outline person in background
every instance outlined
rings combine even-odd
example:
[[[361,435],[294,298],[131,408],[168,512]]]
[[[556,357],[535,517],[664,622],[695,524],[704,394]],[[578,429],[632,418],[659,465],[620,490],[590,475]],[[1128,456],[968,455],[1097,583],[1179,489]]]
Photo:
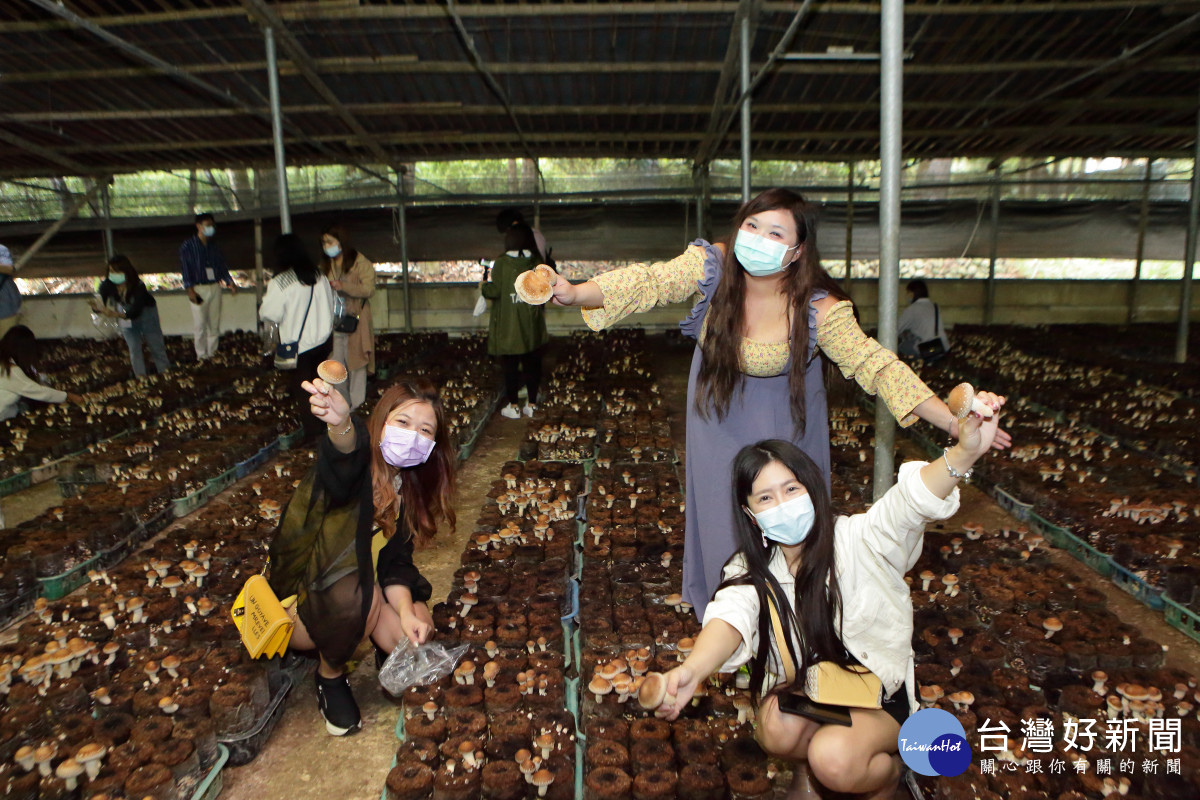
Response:
[[[794,444],[780,440],[762,441],[741,449],[732,463],[733,525],[739,548],[723,569],[723,580],[706,609],[701,632],[685,662],[665,674],[666,698],[656,713],[671,720],[688,707],[697,688],[715,671],[732,672],[749,661],[752,698],[757,707],[755,738],[769,755],[796,762],[791,798],[817,798],[810,776],[832,792],[862,794],[873,800],[892,799],[902,770],[897,737],[906,718],[918,709],[913,661],[913,607],[905,575],[919,561],[926,522],[950,518],[959,508],[958,482],[969,478],[974,464],[992,447],[1004,398],[985,391],[975,395],[993,412],[987,420],[973,412],[960,422],[958,442],[933,461],[902,464],[896,483],[863,514],[836,516],[820,468]],[[809,668],[823,661],[842,668],[864,667],[881,682],[881,708],[847,707],[851,725],[824,723],[784,710],[793,707],[794,694],[804,692]]]
[[[8,332],[18,321],[22,298],[20,291],[16,284],[16,269],[10,251],[6,246],[0,245],[0,337]]]
[[[131,364],[135,375],[141,377],[147,375],[142,343],[148,346],[158,374],[167,373],[171,365],[166,349],[155,300],[126,255],[116,254],[108,260],[107,276],[99,285],[101,303],[93,307],[97,313],[116,318],[129,351]]]
[[[938,306],[929,297],[928,288],[923,280],[915,279],[908,283],[906,289],[909,296],[910,304],[904,311],[898,322],[898,351],[903,355],[924,359],[931,364],[950,350],[950,341],[945,331]],[[941,340],[942,353],[931,357],[920,352],[919,345],[935,339]]]
[[[20,413],[22,399],[51,403],[70,402],[76,404],[84,403],[84,399],[81,395],[53,389],[41,383],[37,368],[39,361],[39,345],[32,331],[24,325],[16,325],[8,330],[0,340],[0,420],[10,419]]]
[[[374,294],[376,277],[373,263],[355,248],[342,225],[334,224],[325,229],[321,238],[322,252],[320,267],[331,286],[344,301],[346,319],[357,318],[353,331],[347,332],[334,328],[332,358],[344,364],[349,374],[348,381],[336,387],[348,400],[352,411],[365,401],[367,374],[375,372],[375,353],[370,298]]]
[[[508,419],[520,419],[522,414],[531,417],[536,409],[542,369],[543,350],[549,339],[543,307],[527,304],[518,297],[513,284],[519,275],[543,262],[530,227],[518,221],[505,229],[505,253],[495,260],[490,272],[490,280],[486,278],[480,285],[482,296],[494,301],[489,319],[488,354],[499,357],[504,376],[507,403],[499,412]],[[523,382],[527,390],[527,402],[523,409],[519,405],[519,389]]]
[[[456,520],[453,504],[457,449],[453,446],[440,397],[432,384],[423,379],[399,379],[384,392],[366,421],[351,412],[344,397],[318,377],[302,386],[310,396],[310,414],[328,430],[318,441],[316,467],[299,483],[269,549],[271,587],[281,599],[297,593],[297,602],[289,612],[297,622],[289,645],[298,650],[316,650],[321,660],[316,675],[317,699],[329,733],[340,737],[361,727],[361,717],[346,676],[346,665],[365,635],[381,650],[390,654],[404,637],[419,645],[433,634],[433,620],[426,603],[433,589],[413,563],[414,547],[429,544],[443,520],[453,531]],[[378,529],[388,541],[379,554],[377,567],[372,564],[372,538]]]
[[[183,284],[191,304],[195,348],[198,360],[203,361],[215,355],[219,344],[222,286],[236,296],[237,287],[230,274],[227,262],[218,245],[212,240],[215,235],[215,222],[211,213],[200,213],[195,216],[195,235],[184,241],[179,250],[179,263]]]
[[[274,277],[269,281],[259,313],[261,319],[277,324],[279,342],[285,344],[298,343],[297,367],[289,371],[289,391],[299,405],[300,420],[307,438],[317,435],[321,430],[319,421],[308,413],[308,394],[303,388],[303,383],[316,379],[318,365],[329,357],[333,347],[332,340],[334,293],[329,281],[320,271],[297,234],[283,234],[274,242],[275,258]]]
[[[507,208],[498,213],[496,221],[497,231],[504,235],[511,226],[519,224],[525,225],[527,224],[521,212],[515,208]],[[551,253],[544,236],[539,229],[531,227],[537,252],[541,254],[542,260],[538,263],[544,263],[557,270],[557,265],[552,259]]]
[[[733,513],[725,486],[730,465],[740,448],[762,439],[785,439],[793,442],[818,464],[830,489],[830,440],[822,352],[871,395],[878,394],[901,425],[912,425],[919,417],[956,436],[956,420],[947,407],[896,355],[865,335],[857,323],[852,302],[822,266],[816,242],[816,207],[793,191],[775,187],[753,198],[738,209],[727,244],[697,240],[673,261],[614,270],[577,285],[559,279],[553,287],[555,304],[581,306],[584,322],[594,330],[604,329],[626,316],[690,298],[699,290],[701,295],[680,329],[697,342],[689,378],[686,427],[686,496],[683,595],[701,618],[726,562],[736,548],[729,522]],[[1007,446],[1011,438],[1001,435],[997,446]]]

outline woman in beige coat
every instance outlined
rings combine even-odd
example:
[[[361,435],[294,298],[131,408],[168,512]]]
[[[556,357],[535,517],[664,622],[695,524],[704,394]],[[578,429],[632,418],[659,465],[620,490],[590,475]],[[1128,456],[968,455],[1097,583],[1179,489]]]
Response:
[[[344,300],[347,314],[358,317],[357,328],[351,333],[341,332],[335,327],[332,359],[343,362],[349,374],[349,380],[336,388],[345,395],[352,411],[361,405],[365,398],[367,374],[375,372],[375,350],[371,316],[370,299],[375,289],[375,272],[373,263],[355,249],[340,223],[327,227],[321,238],[323,254],[321,268],[331,285]]]

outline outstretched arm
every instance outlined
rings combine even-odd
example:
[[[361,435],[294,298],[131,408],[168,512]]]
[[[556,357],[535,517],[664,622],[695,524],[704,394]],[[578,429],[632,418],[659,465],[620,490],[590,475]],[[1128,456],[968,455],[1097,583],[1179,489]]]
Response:
[[[666,697],[655,712],[658,717],[673,720],[688,706],[699,685],[711,675],[735,653],[742,641],[742,636],[736,628],[720,619],[707,623],[697,638],[692,651],[683,664],[665,674],[666,684]]]

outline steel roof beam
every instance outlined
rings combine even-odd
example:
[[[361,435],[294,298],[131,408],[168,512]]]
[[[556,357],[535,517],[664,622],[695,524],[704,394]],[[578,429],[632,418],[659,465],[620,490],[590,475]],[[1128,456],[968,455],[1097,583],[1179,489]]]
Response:
[[[73,174],[85,174],[94,171],[83,164],[55,150],[29,141],[19,136],[0,129],[0,140],[66,168]]]
[[[550,17],[663,15],[672,13],[728,15],[736,11],[738,2],[630,2],[534,3],[474,5],[462,8],[461,15],[465,18]],[[996,1],[949,4],[934,2],[910,2],[905,5],[905,16],[927,16],[1067,14],[1122,12],[1139,9],[1162,9],[1162,0],[1076,0],[1017,3]],[[444,13],[440,6],[429,4],[364,5],[326,1],[311,3],[289,3],[280,7],[280,16],[286,20],[395,19],[437,18]],[[242,10],[232,6],[94,16],[95,22],[106,27],[116,27],[209,20],[242,16]],[[879,16],[880,3],[820,2],[818,10],[826,14]],[[71,26],[63,21],[8,21],[3,25],[6,32],[21,33],[67,29]],[[796,10],[793,2],[772,0],[763,4],[763,12],[789,14]]]
[[[1153,57],[1155,53],[1171,47],[1189,35],[1200,22],[1199,12],[1155,36],[1127,50],[1105,64],[1042,92],[1011,110],[1004,112],[1004,116],[1008,116],[1019,110],[1042,102],[1057,93],[1090,77],[1094,74],[1109,70],[1118,65],[1122,66],[1121,71],[1082,96],[1070,100],[1068,109],[1046,125],[1046,130],[1055,131],[1088,111],[1093,101],[1104,98],[1141,74],[1138,65]],[[1040,138],[1038,133],[1031,133],[1013,146],[1005,149],[1003,154],[993,159],[992,166],[997,166],[1006,159],[1021,155]],[[989,127],[985,125],[981,129],[982,135],[987,135]]]
[[[628,143],[699,143],[705,134],[697,131],[677,131],[640,135],[626,131],[608,133],[536,131],[526,135],[527,141],[549,145],[589,143],[622,145]],[[390,134],[379,137],[385,144],[397,146],[442,148],[448,146],[497,144],[510,145],[509,153],[521,146],[521,139],[514,133],[467,132],[455,129],[414,133]],[[134,153],[180,150],[190,151],[252,147],[270,147],[273,139],[265,137],[252,138],[163,142],[142,142],[73,147],[66,151],[71,154]],[[871,130],[847,131],[846,130],[763,132],[756,135],[756,141],[769,143],[804,142],[872,141],[878,139],[878,132]],[[1144,133],[1144,125],[1140,123],[1116,124],[1099,123],[1061,128],[1048,134],[1057,141],[1075,136],[1105,137]],[[1045,138],[1047,127],[1039,123],[990,129],[980,137],[1001,140],[1038,132]],[[956,127],[908,129],[905,138],[910,144],[919,139],[955,139],[962,131]],[[1195,131],[1189,124],[1155,127],[1155,133],[1165,137],[1185,137],[1188,148]],[[316,137],[319,142],[345,141],[344,135],[330,134]],[[498,148],[489,148],[487,152],[496,152]]]
[[[100,109],[88,111],[47,111],[0,113],[0,123],[62,123],[118,120],[212,118],[232,118],[244,113],[237,109],[221,108],[176,108],[155,110],[131,109]],[[681,103],[637,105],[622,104],[548,105],[513,106],[514,112],[525,116],[559,116],[564,114],[617,115],[640,117],[667,115],[701,115],[712,110],[709,104]],[[347,109],[357,115],[386,115],[406,113],[453,115],[503,115],[508,113],[503,106],[442,102],[380,103],[346,103]],[[1157,97],[1141,96],[1098,98],[1088,105],[1093,110],[1160,111],[1192,112],[1197,102],[1191,96]],[[862,102],[755,103],[755,110],[762,113],[860,113],[878,111],[878,102]],[[961,108],[961,102],[948,100],[905,102],[907,111],[953,111]],[[325,113],[329,110],[326,104],[298,104],[283,107],[284,114],[292,115]],[[1025,102],[1014,100],[993,100],[979,107],[984,111],[1005,111]],[[1041,103],[1043,110],[1066,110],[1072,103],[1066,99]],[[264,107],[258,111],[270,111]]]
[[[231,93],[197,77],[186,70],[171,64],[103,28],[92,21],[77,14],[59,0],[28,0],[45,10],[106,42],[135,59],[151,65],[155,71],[163,73],[221,102],[237,108],[271,125],[270,113],[263,114]],[[302,132],[294,125],[285,121],[285,127],[303,141],[318,147],[325,147]],[[358,168],[390,184],[387,177],[359,164],[353,164]]]
[[[710,61],[677,62],[661,61],[623,61],[619,62],[513,62],[488,64],[491,72],[518,75],[695,73],[724,71],[722,62]],[[477,71],[474,65],[461,61],[419,61],[411,56],[315,58],[312,63],[321,74],[457,74]],[[1102,68],[1112,59],[1048,59],[1042,60],[990,61],[930,64],[908,63],[905,67],[906,75],[976,75],[998,73]],[[140,67],[74,69],[7,72],[0,74],[0,85],[39,82],[160,77],[157,69]],[[777,65],[777,72],[785,74],[874,76],[879,74],[879,64],[867,62],[785,62]],[[265,59],[239,62],[216,62],[185,65],[177,69],[190,75],[266,70]],[[1151,66],[1156,71],[1191,73],[1200,70],[1200,56],[1170,56],[1155,60]],[[280,75],[298,75],[300,70],[281,66]]]
[[[755,31],[757,20],[757,6],[754,0],[740,0],[730,24],[730,35],[716,88],[713,94],[714,99],[705,132],[693,161],[693,168],[697,169],[710,160],[713,152],[723,139],[729,125],[721,128],[721,122],[728,104],[733,78],[740,73],[740,44],[743,31]],[[747,21],[748,25],[742,25],[743,20]]]
[[[276,12],[262,0],[242,0],[243,5],[260,24],[273,29],[280,45],[293,64],[317,94],[358,138],[381,164],[390,165],[393,159],[382,147],[377,140],[353,115],[320,76],[313,60]]]

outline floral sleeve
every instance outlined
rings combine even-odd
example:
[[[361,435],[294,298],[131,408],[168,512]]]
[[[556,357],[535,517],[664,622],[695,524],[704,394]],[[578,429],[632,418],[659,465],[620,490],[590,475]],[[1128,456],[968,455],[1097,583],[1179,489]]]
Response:
[[[846,378],[854,378],[866,393],[881,397],[894,417],[905,427],[917,422],[918,417],[912,413],[916,406],[934,394],[916,375],[913,371],[892,352],[864,333],[854,318],[852,304],[848,301],[840,301],[832,307],[817,331],[817,345],[837,364]]]
[[[647,265],[639,264],[605,273],[592,279],[602,290],[605,304],[600,308],[582,308],[583,320],[593,330],[601,330],[614,324],[630,314],[647,311],[655,307],[684,301],[697,291],[697,282],[703,277],[706,252],[703,247],[691,244],[683,254],[670,261]]]

